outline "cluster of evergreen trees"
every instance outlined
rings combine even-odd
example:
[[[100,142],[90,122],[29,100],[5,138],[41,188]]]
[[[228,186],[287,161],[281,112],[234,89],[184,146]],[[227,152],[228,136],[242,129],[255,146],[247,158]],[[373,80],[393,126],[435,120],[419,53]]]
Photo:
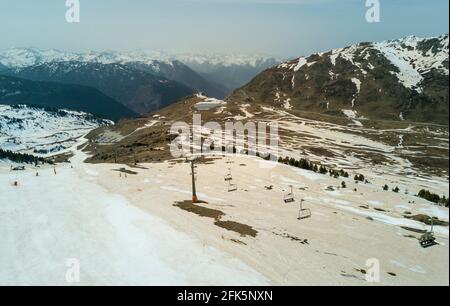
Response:
[[[347,178],[349,177],[349,173],[343,170],[328,169],[324,166],[311,162],[304,158],[297,160],[296,159],[287,157],[283,158],[279,157],[278,162],[295,167],[311,171],[322,174],[330,174],[331,177],[337,178],[342,177]],[[417,196],[435,203],[449,208],[449,200],[444,196],[442,197],[427,190],[421,190]],[[361,182],[370,183],[366,179],[363,174],[358,174],[353,178],[357,182]],[[392,191],[399,194],[400,190],[399,187],[395,187]],[[382,190],[388,191],[390,186],[384,185]],[[342,182],[342,189],[347,187],[345,182]],[[262,157],[268,160],[268,157]]]
[[[355,175],[354,180],[357,181],[362,182],[366,182],[364,175],[360,174],[359,175]]]
[[[444,195],[442,198],[438,195],[431,192],[427,190],[421,190],[418,195],[418,197],[422,198],[434,203],[447,207],[449,207],[449,199],[447,199]]]
[[[398,186],[392,189],[392,191],[396,193],[399,193],[400,192],[400,188]],[[386,184],[382,187],[384,191],[389,191],[389,186]],[[407,191],[405,191],[406,193],[407,195]]]
[[[339,171],[337,170],[331,169],[328,171],[330,175],[331,176],[335,178],[343,177],[345,178],[349,178],[349,173],[343,170],[339,170]]]
[[[329,175],[335,178],[339,178],[341,176],[347,178],[349,177],[349,174],[343,170],[340,170],[328,169],[324,166],[323,165],[319,165],[316,163],[311,162],[306,159],[302,158],[298,160],[291,158],[287,157],[283,158],[280,157],[278,161],[278,162],[295,167],[306,170],[311,171],[322,174],[331,174]]]
[[[0,149],[0,159],[7,159],[14,162],[21,163],[33,164],[37,165],[39,163],[43,164],[46,163],[52,164],[52,162],[45,159],[41,157],[37,157],[32,155],[19,153],[15,153],[11,151],[7,150],[4,150]]]

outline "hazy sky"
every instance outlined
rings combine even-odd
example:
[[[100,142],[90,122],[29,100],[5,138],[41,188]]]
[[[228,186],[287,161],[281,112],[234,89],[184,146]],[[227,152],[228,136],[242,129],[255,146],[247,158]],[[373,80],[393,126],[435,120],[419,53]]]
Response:
[[[145,49],[171,52],[268,54],[285,57],[303,55],[338,47],[361,41],[376,41],[412,35],[431,36],[449,33],[449,0],[381,0],[381,23],[370,24],[365,21],[365,0],[88,0],[80,0],[81,10],[81,23],[71,25],[65,21],[65,0],[0,0],[0,49],[15,47],[36,47],[44,49],[53,48],[72,51],[101,50],[124,50]]]

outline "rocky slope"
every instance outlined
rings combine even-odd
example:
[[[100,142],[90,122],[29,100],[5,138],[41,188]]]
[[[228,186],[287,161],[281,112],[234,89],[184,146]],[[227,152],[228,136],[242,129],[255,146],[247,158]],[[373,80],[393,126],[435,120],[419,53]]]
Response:
[[[448,113],[449,109],[448,88],[449,75],[448,64],[448,34],[434,38],[423,39],[412,37],[378,43],[363,43],[343,48],[299,58],[276,66],[259,75],[251,82],[233,94],[230,100],[281,107],[288,110],[318,113],[337,117],[364,118],[379,120],[415,121],[448,125]]]
[[[94,88],[86,86],[48,82],[39,82],[13,77],[0,75],[0,104],[12,105],[23,104],[29,104],[55,108],[61,108],[86,112],[94,114],[100,117],[115,120],[126,118],[135,117],[137,114],[101,92]]]
[[[191,94],[193,90],[179,83],[125,65],[113,63],[108,64],[93,62],[65,61],[63,62],[52,62],[20,68],[11,69],[9,73],[19,77],[37,81],[47,81],[88,86],[92,86],[121,103],[121,104],[137,113],[145,113],[162,108],[183,97]]]
[[[126,65],[145,72],[171,80],[175,81],[196,91],[200,91],[212,96],[219,98],[223,98],[230,93],[228,89],[218,83],[215,83],[208,78],[201,75],[186,65],[177,60],[170,62],[150,62],[150,63],[143,61],[128,62]]]
[[[276,153],[279,157],[306,158],[313,162],[335,169],[345,169],[368,175],[388,173],[395,173],[401,176],[426,175],[447,176],[449,163],[448,154],[448,128],[431,124],[414,124],[404,121],[379,121],[355,119],[313,114],[304,116],[276,107],[238,103],[233,101],[223,101],[199,95],[195,95],[145,117],[133,120],[125,120],[113,126],[98,129],[90,133],[91,145],[87,148],[93,155],[89,162],[117,162],[131,164],[135,162],[154,162],[173,159],[169,146],[177,136],[169,131],[174,122],[184,122],[192,126],[193,114],[201,114],[202,124],[209,122],[218,122],[224,130],[226,122],[235,122],[252,123],[265,122],[269,124],[278,123],[279,147]],[[203,130],[203,137],[209,136],[207,130]]]
[[[281,62],[279,60],[271,57],[261,56],[236,56],[231,55],[213,56],[193,56],[185,55],[180,57],[180,61],[195,70],[205,78],[223,86],[226,88],[229,94],[235,89],[245,85],[253,78],[260,73],[265,70]]]

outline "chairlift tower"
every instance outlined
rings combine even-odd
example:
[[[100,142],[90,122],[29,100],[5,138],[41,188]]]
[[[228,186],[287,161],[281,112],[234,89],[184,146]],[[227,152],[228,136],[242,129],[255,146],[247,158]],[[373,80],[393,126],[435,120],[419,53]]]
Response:
[[[233,184],[232,181],[233,181],[233,177],[231,173],[231,168],[228,168],[229,172],[224,178],[225,181],[228,182],[228,192],[233,192],[238,190],[237,184]]]
[[[198,198],[196,192],[196,185],[195,170],[196,166],[195,165],[196,159],[194,158],[189,161],[191,165],[191,169],[192,185],[192,201],[193,203],[197,203],[198,202]]]
[[[229,170],[229,172],[224,178],[224,180],[228,182],[228,181],[232,181],[233,178],[231,172],[231,168],[227,169]]]

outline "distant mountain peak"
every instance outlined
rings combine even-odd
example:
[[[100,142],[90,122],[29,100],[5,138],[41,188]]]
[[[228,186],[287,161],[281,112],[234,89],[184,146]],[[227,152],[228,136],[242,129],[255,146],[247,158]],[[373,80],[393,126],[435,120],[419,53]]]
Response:
[[[162,52],[137,50],[137,51],[122,52],[110,51],[89,51],[80,53],[74,52],[66,52],[55,49],[43,50],[31,47],[25,48],[13,48],[4,50],[0,50],[0,63],[7,67],[24,67],[56,61],[98,62],[103,64],[116,63],[143,62],[149,64],[160,62],[167,64],[172,64],[172,62],[177,61],[184,63],[206,64],[228,66],[238,65],[236,66],[246,65],[256,67],[263,62],[271,60],[278,60],[273,57],[260,55],[242,55],[236,54],[232,55],[210,54],[201,54],[189,53],[171,54]]]
[[[223,55],[213,54],[203,55],[186,53],[182,54],[171,54],[163,52],[139,50],[126,52],[106,51],[90,51],[81,53],[60,51],[55,49],[51,50],[43,50],[36,48],[15,48],[6,50],[0,50],[0,71],[8,70],[15,72],[42,65],[55,66],[55,63],[69,62],[74,63],[102,64],[106,65],[115,64],[122,64],[150,74],[174,81],[195,90],[205,91],[209,94],[218,98],[223,98],[239,87],[251,80],[255,75],[279,62],[274,58],[258,55]]]

